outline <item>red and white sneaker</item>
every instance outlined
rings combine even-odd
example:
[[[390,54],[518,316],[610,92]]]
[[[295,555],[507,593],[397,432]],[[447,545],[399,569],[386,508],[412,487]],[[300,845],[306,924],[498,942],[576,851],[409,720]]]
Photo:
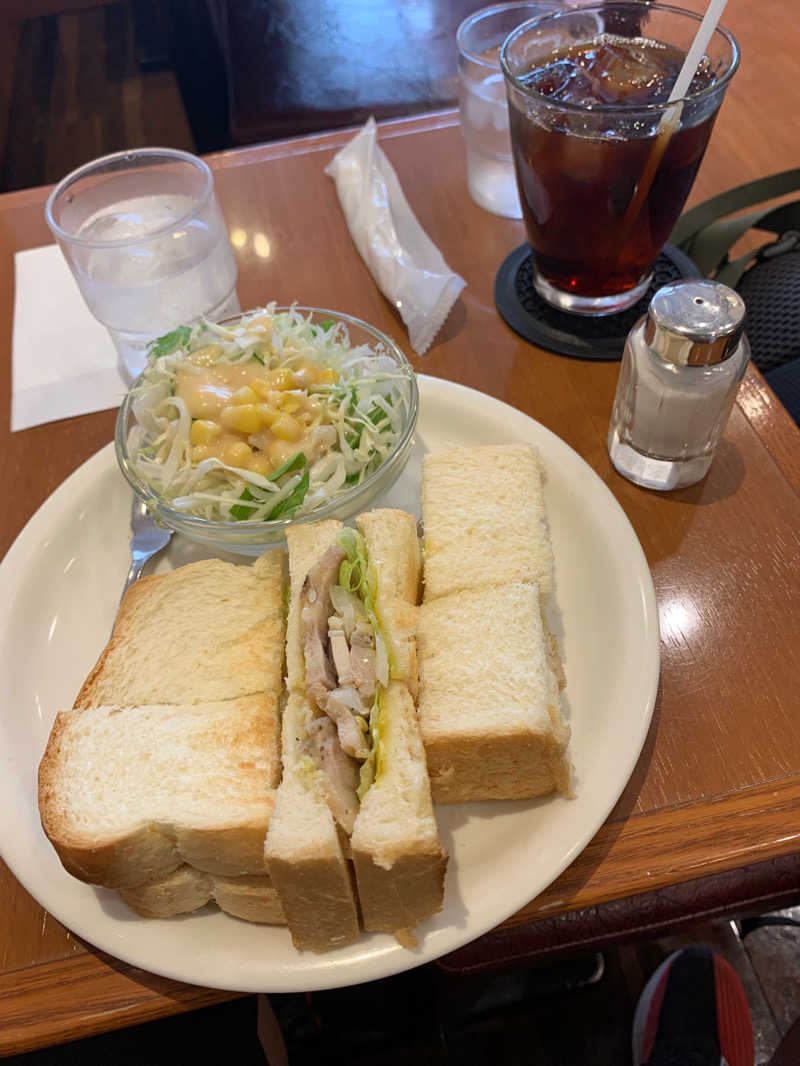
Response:
[[[754,1066],[755,1055],[752,1022],[745,991],[735,970],[725,959],[705,947],[693,946],[674,952],[656,970],[643,990],[636,1008],[633,1027],[633,1059],[635,1066]]]

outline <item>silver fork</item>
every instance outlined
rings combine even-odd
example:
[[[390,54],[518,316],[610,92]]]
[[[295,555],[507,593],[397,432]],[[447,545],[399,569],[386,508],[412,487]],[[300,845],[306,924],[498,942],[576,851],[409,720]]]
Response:
[[[159,525],[154,515],[138,497],[134,496],[131,512],[131,552],[132,560],[122,593],[123,598],[129,587],[140,577],[144,564],[168,544],[173,532]]]

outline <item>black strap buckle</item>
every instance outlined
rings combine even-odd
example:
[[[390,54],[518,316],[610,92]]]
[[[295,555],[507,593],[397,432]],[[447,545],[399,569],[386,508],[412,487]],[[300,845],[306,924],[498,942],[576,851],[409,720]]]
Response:
[[[758,260],[768,260],[791,251],[796,251],[800,242],[800,231],[794,230],[788,230],[782,234],[773,242],[762,247],[759,251],[757,257]]]

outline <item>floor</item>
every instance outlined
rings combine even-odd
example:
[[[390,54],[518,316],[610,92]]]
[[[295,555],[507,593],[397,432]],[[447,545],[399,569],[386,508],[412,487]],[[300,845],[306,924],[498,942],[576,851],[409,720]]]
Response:
[[[86,10],[24,20],[19,26],[12,96],[0,182],[0,192],[56,182],[74,168],[98,156],[131,147],[158,145],[194,151],[196,146],[174,72],[170,67],[166,38],[157,15],[163,11],[158,3],[148,4],[155,16],[144,26],[136,24],[142,1],[107,4]]]
[[[570,962],[530,968],[490,978],[455,978],[445,974],[434,964],[368,985],[321,993],[269,997],[287,1046],[291,1066],[321,1066],[356,1063],[360,1066],[400,1066],[416,1060],[430,1066],[631,1066],[630,1031],[635,1004],[647,978],[667,954],[688,943],[706,943],[730,960],[744,983],[753,1018],[756,1040],[756,1066],[766,1066],[782,1037],[800,1015],[800,906],[776,915],[754,928],[721,920],[696,926],[689,934],[629,945]],[[253,996],[221,1006],[6,1060],[15,1066],[173,1066],[175,1062],[259,1064],[266,1062],[256,1034],[257,1004]]]
[[[768,924],[742,932],[731,922],[719,921],[696,927],[691,935],[630,945],[569,963],[479,980],[447,977],[434,964],[375,984],[337,991],[270,998],[288,1046],[292,1066],[353,1062],[369,1066],[392,1066],[418,1058],[433,1066],[447,1063],[561,1066],[630,1066],[629,1032],[635,1003],[648,975],[669,952],[688,941],[706,942],[729,958],[744,982],[756,1026],[756,1066],[765,1066],[781,1038],[800,1014],[800,925]],[[3,191],[53,182],[84,161],[106,152],[147,144],[162,144],[194,151],[196,147],[175,76],[157,33],[137,32],[137,4],[128,0],[87,10],[26,20],[20,27],[7,140],[0,183]],[[6,1060],[19,1066],[157,1066],[192,1060],[196,1064],[232,1061],[242,1066],[265,1062],[256,1034],[256,999],[249,997],[206,1010]],[[775,919],[800,921],[800,906]]]

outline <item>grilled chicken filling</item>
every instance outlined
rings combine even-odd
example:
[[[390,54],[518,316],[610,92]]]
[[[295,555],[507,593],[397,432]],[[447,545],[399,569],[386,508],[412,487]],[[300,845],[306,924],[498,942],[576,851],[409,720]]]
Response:
[[[311,723],[305,743],[307,752],[322,770],[322,779],[329,810],[348,835],[352,832],[359,805],[357,790],[359,779],[358,762],[343,752],[333,722],[326,716],[322,716]]]
[[[371,749],[367,722],[379,681],[376,632],[361,598],[338,583],[340,567],[347,553],[334,543],[306,576],[301,599],[301,629],[305,662],[306,693],[322,714],[312,724],[304,747],[322,769],[330,810],[339,823],[349,834],[358,806],[359,763],[369,757]]]

